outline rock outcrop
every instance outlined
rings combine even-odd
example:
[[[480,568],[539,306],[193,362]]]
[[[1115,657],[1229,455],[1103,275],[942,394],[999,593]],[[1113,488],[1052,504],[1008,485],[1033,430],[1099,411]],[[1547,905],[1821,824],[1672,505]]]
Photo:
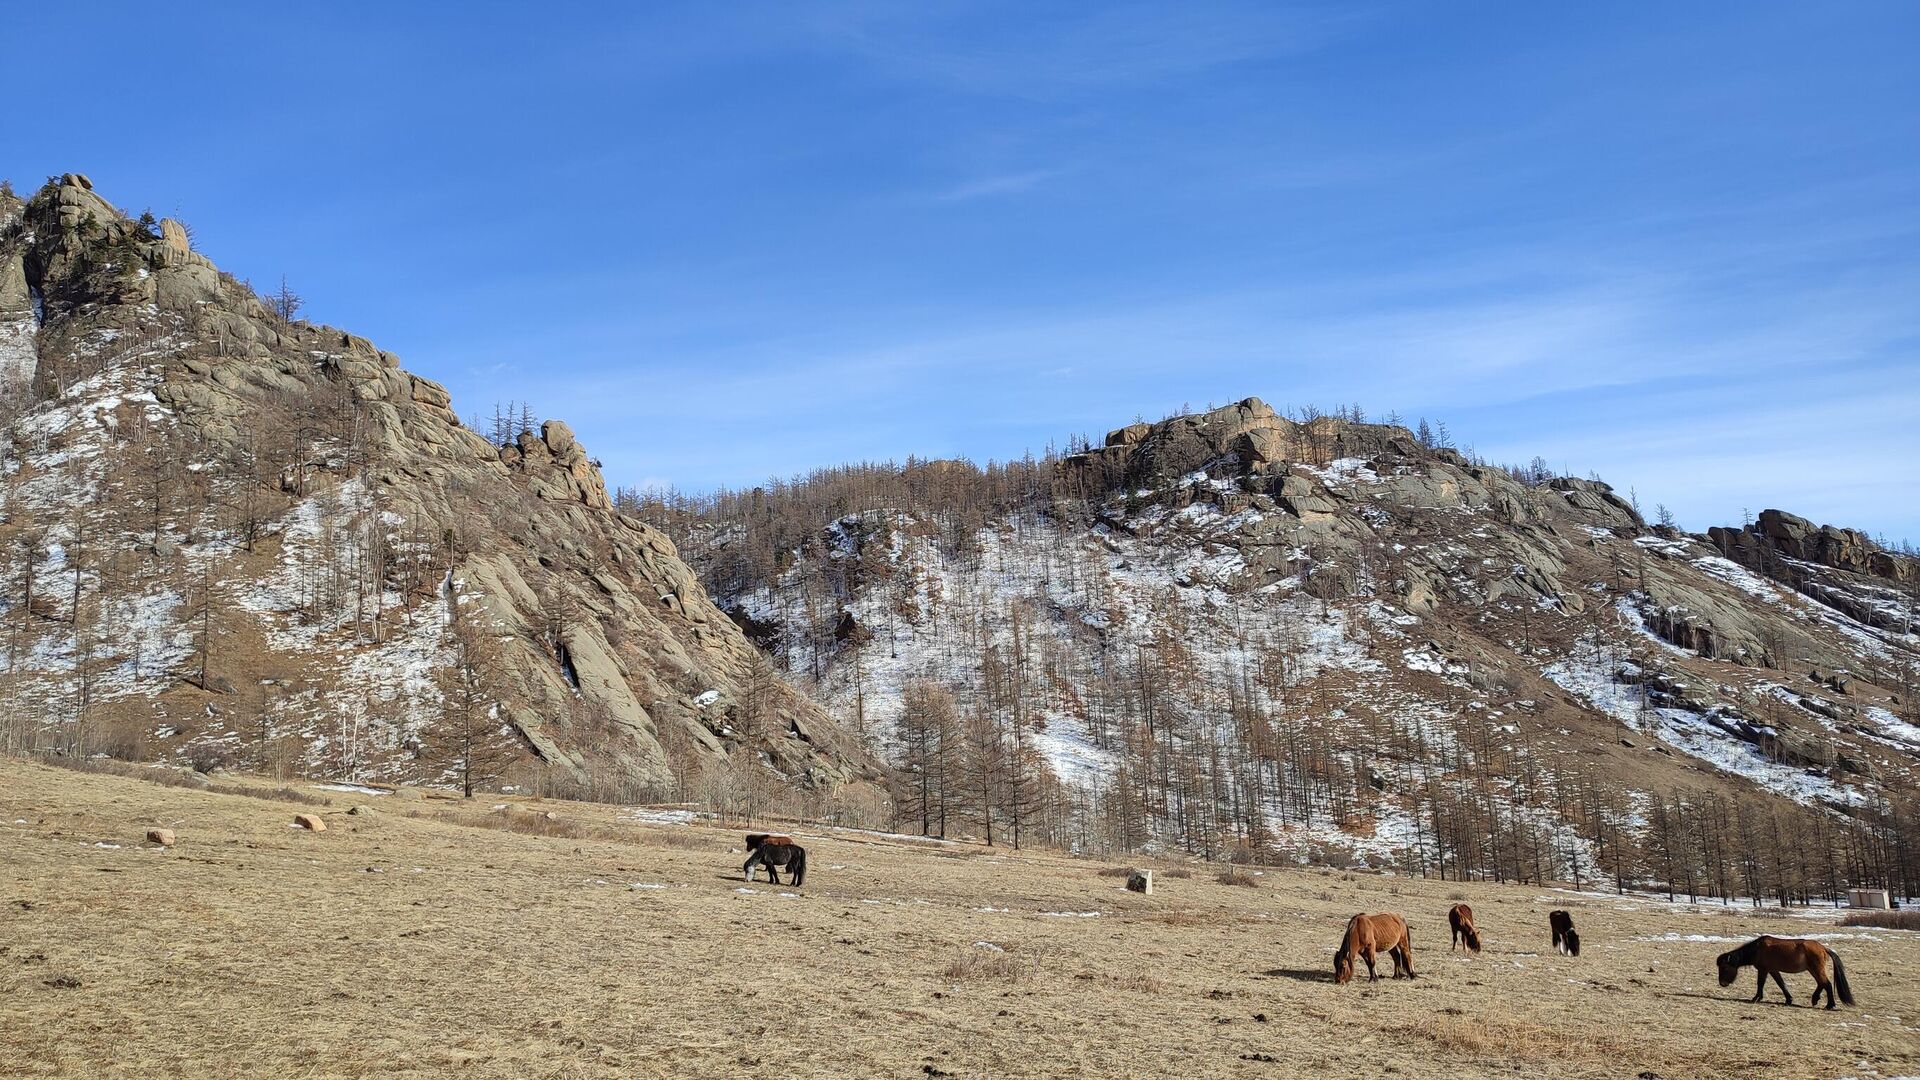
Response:
[[[0,421],[9,415],[9,403],[23,399],[37,372],[37,321],[33,293],[27,278],[24,261],[26,238],[23,219],[24,204],[10,193],[0,192]]]
[[[1741,527],[1718,527],[1708,530],[1708,537],[1726,556],[1745,567],[1841,611],[1857,621],[1883,629],[1908,631],[1913,623],[1912,605],[1900,599],[1920,597],[1920,559],[1884,549],[1858,530],[1822,525],[1777,509],[1767,509],[1752,523]]]
[[[857,741],[778,680],[763,681],[761,654],[706,596],[665,535],[614,510],[598,466],[567,425],[554,419],[500,447],[459,423],[448,390],[352,332],[284,318],[190,246],[178,222],[141,223],[123,214],[72,173],[11,210],[0,256],[0,347],[25,294],[45,306],[23,416],[12,430],[12,470],[0,532],[84,562],[79,588],[45,596],[61,610],[34,625],[47,655],[65,658],[29,691],[63,699],[84,666],[117,657],[114,678],[94,688],[96,724],[117,716],[164,733],[153,748],[186,754],[208,740],[247,760],[289,754],[318,768],[411,783],[442,780],[436,749],[456,657],[484,652],[488,695],[546,777],[618,792],[665,793],[709,763],[765,773],[808,791],[874,796],[883,773]],[[143,627],[77,628],[135,596],[151,596]],[[213,607],[205,679],[189,613]],[[113,558],[114,578],[93,570]]]

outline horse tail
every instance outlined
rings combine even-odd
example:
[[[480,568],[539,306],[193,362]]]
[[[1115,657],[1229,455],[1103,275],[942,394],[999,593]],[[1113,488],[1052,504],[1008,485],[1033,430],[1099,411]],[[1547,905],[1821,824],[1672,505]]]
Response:
[[[793,854],[789,868],[792,875],[792,884],[797,887],[803,885],[806,868],[806,853],[804,848],[797,845],[793,847]]]
[[[1570,928],[1565,932],[1565,945],[1570,956],[1577,957],[1580,951],[1580,940],[1577,932]]]
[[[1841,959],[1837,953],[1830,949],[1828,950],[1833,966],[1833,984],[1839,995],[1840,999],[1844,1004],[1853,1005],[1854,1001],[1844,970]]]

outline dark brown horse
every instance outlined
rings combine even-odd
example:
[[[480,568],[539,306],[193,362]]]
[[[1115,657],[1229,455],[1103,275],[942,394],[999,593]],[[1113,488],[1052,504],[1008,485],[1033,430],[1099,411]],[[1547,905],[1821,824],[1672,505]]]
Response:
[[[1550,912],[1549,919],[1553,946],[1556,951],[1562,951],[1571,956],[1578,957],[1580,949],[1580,939],[1568,912],[1557,909]]]
[[[765,865],[771,884],[780,884],[776,867],[786,867],[790,874],[790,885],[798,887],[803,884],[806,866],[806,853],[804,848],[794,843],[791,837],[778,834],[747,834],[746,841],[749,855],[742,869],[748,881],[753,881],[755,865]]]
[[[1449,912],[1449,920],[1453,937],[1453,949],[1463,945],[1473,953],[1481,952],[1481,941],[1474,922],[1472,909],[1464,903],[1454,905]]]
[[[1342,985],[1353,978],[1356,957],[1365,961],[1369,974],[1369,981],[1378,981],[1374,958],[1381,951],[1388,952],[1394,961],[1393,978],[1414,978],[1409,931],[1405,919],[1397,913],[1357,914],[1350,919],[1346,933],[1334,958],[1335,982]]]
[[[1740,969],[1750,965],[1758,969],[1756,991],[1750,1002],[1761,1002],[1768,975],[1773,978],[1789,1006],[1794,1002],[1781,975],[1786,973],[1810,972],[1817,985],[1810,1005],[1817,1007],[1823,991],[1827,998],[1826,1009],[1835,1009],[1836,990],[1840,1001],[1851,1006],[1854,1002],[1839,956],[1820,942],[1806,939],[1784,938],[1763,935],[1746,944],[1720,955],[1717,959],[1720,986],[1730,986],[1737,977]],[[1832,978],[1827,975],[1827,965],[1831,960]]]

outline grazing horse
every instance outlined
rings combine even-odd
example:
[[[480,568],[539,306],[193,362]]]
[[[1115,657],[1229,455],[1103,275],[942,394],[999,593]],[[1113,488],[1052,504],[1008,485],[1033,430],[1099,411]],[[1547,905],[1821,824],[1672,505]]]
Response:
[[[1732,985],[1741,968],[1751,965],[1758,969],[1757,987],[1751,1002],[1761,1002],[1768,975],[1772,976],[1790,1007],[1794,1000],[1781,977],[1783,973],[1810,972],[1817,985],[1810,1005],[1817,1007],[1823,991],[1827,998],[1826,1009],[1835,1009],[1836,990],[1840,1001],[1851,1006],[1854,1002],[1840,957],[1819,941],[1763,935],[1740,947],[1722,954],[1717,959],[1720,986]],[[1830,980],[1826,970],[1829,959],[1832,966],[1832,976]]]
[[[1481,940],[1474,923],[1472,909],[1463,903],[1454,905],[1449,912],[1449,920],[1452,931],[1454,948],[1460,947],[1463,943],[1468,950],[1474,953],[1481,952]]]
[[[1352,979],[1356,957],[1364,960],[1369,972],[1369,981],[1377,981],[1375,958],[1378,952],[1387,951],[1394,961],[1393,978],[1414,978],[1409,931],[1405,919],[1397,913],[1357,914],[1350,919],[1346,933],[1334,957],[1335,982],[1343,985]]]
[[[1577,957],[1580,949],[1580,938],[1574,927],[1571,917],[1566,911],[1557,909],[1550,912],[1549,919],[1553,945],[1556,951],[1564,951],[1567,955]]]
[[[765,865],[771,884],[780,884],[776,867],[787,867],[791,876],[790,884],[797,887],[803,884],[806,866],[806,854],[804,848],[794,843],[790,836],[776,834],[747,834],[746,841],[749,855],[742,869],[748,881],[753,881],[755,865]]]

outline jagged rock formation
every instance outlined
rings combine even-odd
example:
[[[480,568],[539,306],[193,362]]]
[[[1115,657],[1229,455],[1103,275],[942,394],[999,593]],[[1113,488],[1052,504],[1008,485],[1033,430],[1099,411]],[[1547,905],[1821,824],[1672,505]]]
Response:
[[[1422,442],[1403,427],[1328,419],[1294,421],[1251,399],[1205,413],[1125,427],[1054,464],[1050,495],[1000,505],[980,527],[960,530],[937,508],[873,505],[824,523],[818,537],[773,560],[740,558],[741,524],[696,516],[673,525],[696,567],[728,559],[721,603],[797,670],[820,670],[816,694],[872,727],[896,757],[926,753],[898,738],[905,686],[923,679],[952,689],[964,714],[1017,712],[1028,718],[1023,735],[1061,782],[1088,792],[1104,815],[1160,805],[1162,833],[1202,847],[1218,819],[1291,850],[1319,842],[1379,853],[1436,843],[1458,798],[1510,811],[1567,869],[1605,848],[1609,829],[1645,832],[1648,801],[1677,790],[1764,793],[1850,814],[1875,812],[1917,774],[1920,728],[1914,725],[1914,564],[1860,537],[1770,512],[1754,530],[1705,536],[1649,527],[1632,505],[1599,479],[1519,477]],[[1605,792],[1611,809],[1573,808],[1573,790]],[[783,513],[774,496],[755,495],[755,518]],[[911,492],[933,483],[914,465],[898,485]],[[774,571],[742,582],[740,566]]]
[[[36,299],[28,283],[21,244],[0,246],[0,418],[4,418],[10,408],[8,402],[16,403],[23,399],[37,371],[37,350],[34,342],[38,328]],[[0,193],[0,232],[15,230],[23,207],[17,199]]]
[[[363,338],[331,327],[285,320],[192,247],[178,222],[135,221],[102,198],[84,175],[68,174],[31,197],[0,204],[0,377],[15,380],[0,504],[7,696],[15,745],[90,747],[110,738],[161,756],[219,755],[367,777],[434,780],[444,766],[433,753],[460,626],[481,628],[490,695],[550,773],[665,791],[675,762],[732,759],[816,791],[869,795],[881,772],[859,744],[764,670],[765,660],[706,596],[665,536],[612,508],[597,465],[559,420],[501,447],[459,424],[447,391]]]
[[[1882,549],[1862,533],[1829,525],[1817,526],[1803,518],[1773,508],[1762,512],[1754,524],[1737,528],[1711,528],[1707,535],[1729,558],[1845,614],[1858,622],[1881,629],[1903,633],[1911,632],[1914,615],[1911,599],[1920,588],[1920,560]]]

